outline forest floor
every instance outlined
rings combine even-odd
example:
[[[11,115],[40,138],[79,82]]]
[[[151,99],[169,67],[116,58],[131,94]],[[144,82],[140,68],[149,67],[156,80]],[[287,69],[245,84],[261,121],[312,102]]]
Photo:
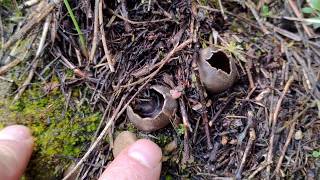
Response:
[[[224,1],[218,0],[110,0],[76,0],[52,1],[32,0],[24,2],[1,0],[0,8],[0,127],[15,123],[25,124],[31,128],[35,137],[36,147],[25,178],[40,179],[58,179],[64,177],[63,173],[72,163],[78,179],[97,179],[112,159],[113,139],[123,130],[134,132],[139,138],[151,139],[163,149],[163,166],[160,179],[272,179],[276,178],[295,179],[320,179],[320,2],[316,0],[305,1],[233,0]],[[147,132],[137,129],[127,117],[127,107],[144,101],[152,85],[167,86],[178,105],[171,124],[157,131]],[[199,51],[208,47],[222,51],[230,61],[235,62],[238,75],[236,82],[221,93],[210,93],[199,73]]]

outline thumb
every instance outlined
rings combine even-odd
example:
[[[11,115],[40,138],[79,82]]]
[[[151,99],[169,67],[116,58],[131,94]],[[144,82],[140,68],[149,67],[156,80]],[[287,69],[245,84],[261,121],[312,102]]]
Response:
[[[0,179],[12,180],[19,179],[22,175],[26,167],[32,153],[33,141],[31,134],[28,128],[24,126],[20,125],[14,125],[5,128],[0,131]]]
[[[121,152],[111,164],[107,168],[102,175],[99,180],[107,180],[116,178],[120,180],[130,179],[135,180],[147,179],[150,180],[158,180],[160,176],[161,167],[161,163],[162,153],[160,148],[156,144],[148,140],[142,139],[137,141],[133,144]]]

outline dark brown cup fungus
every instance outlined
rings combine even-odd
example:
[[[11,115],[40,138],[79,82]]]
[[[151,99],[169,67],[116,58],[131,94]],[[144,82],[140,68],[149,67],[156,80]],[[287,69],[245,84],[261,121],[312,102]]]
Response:
[[[150,87],[150,89],[144,92],[143,97],[137,97],[136,100],[127,107],[127,115],[129,119],[134,125],[136,127],[141,130],[146,131],[154,131],[164,127],[170,123],[170,118],[172,118],[176,111],[177,105],[177,101],[172,98],[170,93],[170,89],[163,86],[155,85]]]
[[[219,93],[231,87],[238,78],[238,72],[233,58],[221,50],[216,50],[212,48],[208,47],[200,50],[199,58],[197,62],[198,62],[199,71],[200,75],[200,79],[208,91],[212,93]]]

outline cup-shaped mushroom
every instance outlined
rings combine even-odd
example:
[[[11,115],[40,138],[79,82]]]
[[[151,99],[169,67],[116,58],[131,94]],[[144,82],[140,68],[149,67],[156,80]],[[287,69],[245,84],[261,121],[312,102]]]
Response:
[[[169,124],[171,119],[174,115],[176,111],[177,107],[177,102],[172,98],[170,93],[170,89],[164,86],[155,85],[150,87],[150,89],[140,94],[127,108],[127,115],[129,119],[133,124],[137,128],[144,131],[154,131],[162,128]]]
[[[219,93],[231,87],[238,78],[238,72],[233,58],[225,53],[224,51],[220,50],[216,50],[210,47],[200,50],[199,58],[197,62],[199,69],[200,79],[208,91],[212,93]]]

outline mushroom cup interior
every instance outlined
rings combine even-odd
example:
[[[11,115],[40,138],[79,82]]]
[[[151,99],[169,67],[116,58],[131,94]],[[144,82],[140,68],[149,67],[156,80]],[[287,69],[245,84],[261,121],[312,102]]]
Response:
[[[136,98],[135,102],[132,103],[131,106],[134,112],[142,118],[155,118],[162,110],[164,103],[165,100],[162,94],[153,89],[150,89],[145,91],[137,98]]]
[[[221,51],[216,51],[218,52],[213,52],[212,56],[207,61],[211,66],[219,70],[219,69],[227,73],[228,74],[230,74],[231,71],[230,66],[230,60],[228,56],[223,52]]]

